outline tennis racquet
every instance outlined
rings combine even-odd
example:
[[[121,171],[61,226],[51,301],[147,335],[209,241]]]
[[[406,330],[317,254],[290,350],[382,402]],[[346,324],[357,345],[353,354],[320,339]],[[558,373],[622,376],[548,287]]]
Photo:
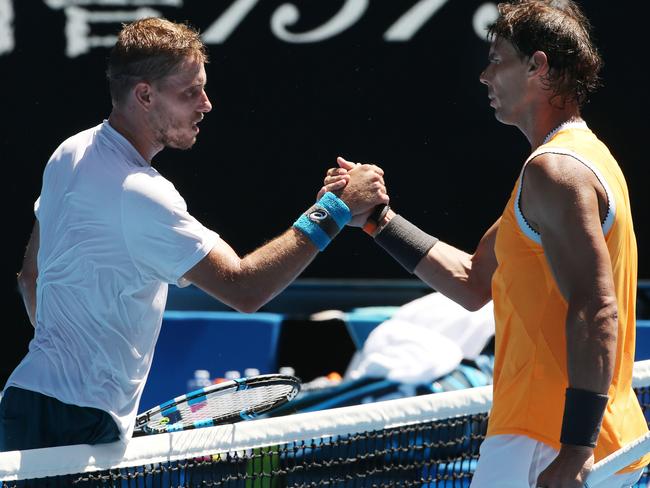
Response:
[[[587,477],[584,487],[589,488],[597,485],[610,476],[642,457],[650,451],[650,433],[648,433],[601,460],[593,466],[592,470]]]
[[[220,424],[231,423],[254,418],[279,406],[284,404],[294,398],[300,390],[300,380],[294,376],[275,374],[268,374],[232,380],[208,386],[175,398],[142,413],[136,417],[134,436],[186,430],[212,426]]]

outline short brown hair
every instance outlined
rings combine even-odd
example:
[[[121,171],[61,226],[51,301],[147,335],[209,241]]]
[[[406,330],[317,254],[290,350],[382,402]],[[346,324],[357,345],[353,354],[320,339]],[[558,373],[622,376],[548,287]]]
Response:
[[[586,101],[589,95],[601,85],[599,75],[603,62],[591,38],[591,25],[576,3],[571,0],[515,0],[498,4],[499,15],[497,20],[488,28],[490,38],[502,38],[510,41],[522,56],[529,57],[536,51],[543,51],[547,56],[550,68],[547,80],[549,88],[563,101],[574,101],[581,105]]]
[[[123,26],[116,43],[111,51],[108,64],[107,75],[111,96],[114,103],[119,103],[136,83],[143,81],[153,82],[161,79],[173,72],[185,59],[189,58],[208,63],[207,51],[201,39],[198,31],[186,24],[175,23],[162,18],[145,18]]]

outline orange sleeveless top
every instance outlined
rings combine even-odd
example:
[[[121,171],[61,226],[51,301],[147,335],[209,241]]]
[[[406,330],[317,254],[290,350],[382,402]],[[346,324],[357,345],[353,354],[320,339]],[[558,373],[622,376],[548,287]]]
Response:
[[[546,259],[539,235],[527,225],[518,205],[521,182],[520,176],[501,218],[496,238],[495,249],[498,265],[492,281],[492,289],[496,326],[496,353],[494,373],[494,399],[488,427],[488,436],[500,434],[519,434],[528,436],[558,449],[563,414],[565,389],[568,385],[565,327],[567,305],[556,284]],[[610,209],[602,227],[611,259],[618,307],[618,344],[612,384],[609,390],[609,400],[595,451],[596,462],[647,432],[648,428],[635,394],[631,388],[635,348],[635,308],[637,284],[637,250],[626,182],[618,164],[608,150],[584,124],[571,124],[561,129],[527,159],[545,152],[561,153],[574,157],[592,169],[607,191]],[[626,468],[623,472],[639,469],[650,462],[650,454]]]

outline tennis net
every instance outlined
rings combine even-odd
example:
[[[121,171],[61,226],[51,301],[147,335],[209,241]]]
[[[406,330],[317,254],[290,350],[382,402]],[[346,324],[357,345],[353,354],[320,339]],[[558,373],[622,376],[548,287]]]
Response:
[[[469,486],[478,457],[479,446],[485,435],[492,394],[489,386],[279,417],[269,418],[189,431],[138,437],[126,444],[118,443],[94,446],[81,445],[0,453],[0,477],[3,486],[158,487],[187,487],[202,486],[256,488],[305,487],[384,487],[416,486],[453,488]],[[650,405],[650,360],[635,364],[634,386],[645,413]],[[648,480],[645,474],[639,485],[645,487]]]

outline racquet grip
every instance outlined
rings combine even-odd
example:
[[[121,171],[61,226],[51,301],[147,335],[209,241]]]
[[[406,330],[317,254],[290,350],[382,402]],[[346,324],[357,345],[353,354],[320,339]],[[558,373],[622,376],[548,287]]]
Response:
[[[388,211],[390,207],[386,204],[378,204],[368,218],[366,222],[362,228],[367,235],[373,236],[378,227],[380,222],[384,218]]]

